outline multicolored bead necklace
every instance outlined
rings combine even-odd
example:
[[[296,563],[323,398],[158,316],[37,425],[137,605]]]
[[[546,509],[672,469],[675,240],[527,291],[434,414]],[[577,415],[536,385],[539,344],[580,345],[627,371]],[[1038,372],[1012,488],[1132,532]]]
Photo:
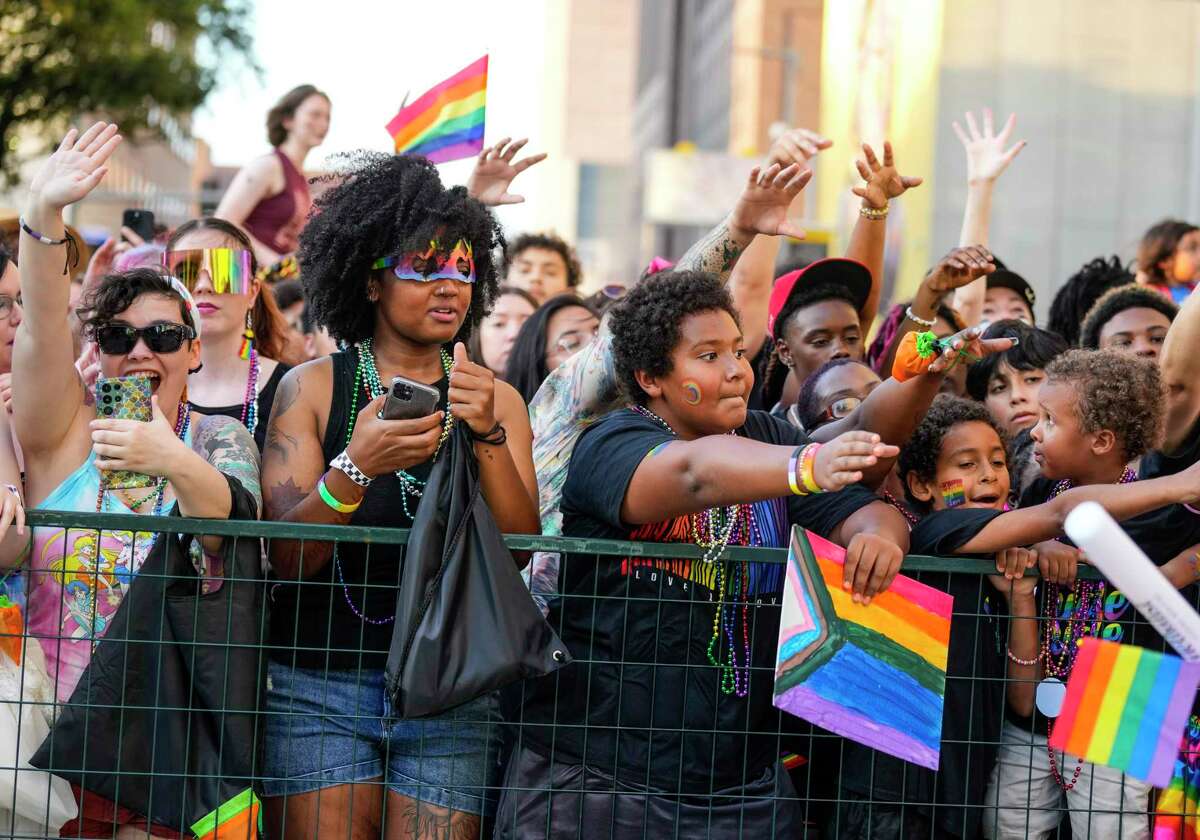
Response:
[[[1045,606],[1052,614],[1043,616],[1044,633],[1038,659],[1043,660],[1043,678],[1055,678],[1065,683],[1073,668],[1079,645],[1084,638],[1097,635],[1099,628],[1098,617],[1104,601],[1106,586],[1104,581],[1078,579],[1070,592],[1064,595],[1057,584],[1047,584]],[[1047,745],[1052,775],[1063,790],[1071,790],[1077,782],[1082,770],[1083,760],[1079,759],[1071,781],[1066,783],[1056,763],[1052,748]],[[1052,499],[1072,488],[1073,482],[1069,479],[1063,479],[1054,486],[1048,498]],[[1137,480],[1137,473],[1126,466],[1117,484],[1127,484]],[[1052,652],[1053,640],[1058,640],[1061,646],[1057,654]],[[1059,618],[1065,610],[1069,616],[1064,627]],[[1052,732],[1053,722],[1047,721],[1047,736]]]
[[[258,384],[261,368],[257,350],[251,347],[249,354],[249,370],[241,418],[242,423],[253,436],[255,432],[258,420]]]
[[[693,541],[706,551],[701,562],[714,568],[717,591],[712,633],[706,651],[709,663],[721,670],[720,688],[724,694],[746,697],[749,689],[750,637],[749,623],[750,581],[749,565],[745,563],[738,564],[738,570],[731,576],[729,565],[719,558],[728,545],[759,546],[764,544],[762,533],[757,522],[753,505],[737,504],[722,508],[710,508],[699,514],[690,514],[688,518]],[[679,436],[667,422],[645,406],[635,404],[630,406],[632,410],[657,423],[674,436]],[[741,640],[740,663],[739,656],[737,610],[725,607],[734,607],[741,601],[740,619]]]

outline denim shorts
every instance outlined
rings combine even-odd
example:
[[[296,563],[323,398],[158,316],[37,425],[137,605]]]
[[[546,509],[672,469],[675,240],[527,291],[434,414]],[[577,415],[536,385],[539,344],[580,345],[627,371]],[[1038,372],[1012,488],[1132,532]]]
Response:
[[[272,797],[301,794],[332,786],[381,778],[390,790],[412,799],[461,812],[490,815],[494,812],[498,779],[501,726],[497,698],[490,694],[433,718],[406,720],[391,717],[385,696],[383,671],[309,670],[269,661],[268,674],[263,795]]]

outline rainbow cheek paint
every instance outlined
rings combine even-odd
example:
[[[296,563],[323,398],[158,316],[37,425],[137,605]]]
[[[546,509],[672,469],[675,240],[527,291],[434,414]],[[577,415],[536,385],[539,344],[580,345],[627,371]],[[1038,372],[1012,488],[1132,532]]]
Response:
[[[682,384],[683,397],[686,403],[690,405],[697,405],[701,402],[702,394],[700,387],[696,382],[688,380]]]
[[[952,479],[952,480],[940,483],[940,491],[947,508],[953,508],[964,504],[966,500],[963,482],[961,479]]]

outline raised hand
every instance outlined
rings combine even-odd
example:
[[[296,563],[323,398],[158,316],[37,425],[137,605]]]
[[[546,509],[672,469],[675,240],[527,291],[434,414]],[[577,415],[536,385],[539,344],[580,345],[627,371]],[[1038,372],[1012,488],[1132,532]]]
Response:
[[[992,273],[996,269],[990,252],[985,246],[978,245],[956,248],[952,250],[938,262],[923,282],[933,293],[942,294],[966,285],[979,277]]]
[[[956,120],[953,125],[954,130],[964,147],[967,155],[968,184],[993,183],[1027,144],[1025,140],[1020,140],[1006,150],[1006,146],[1015,126],[1015,114],[1010,114],[999,134],[995,134],[992,111],[986,108],[982,111],[983,131],[979,130],[974,115],[970,112],[966,113],[967,130],[965,131]]]
[[[863,143],[864,159],[856,160],[856,166],[860,175],[866,182],[864,186],[852,188],[853,194],[861,198],[873,208],[882,209],[888,204],[889,200],[900,196],[909,189],[920,185],[923,181],[922,177],[904,176],[899,173],[895,163],[894,154],[890,142],[885,141],[883,148],[884,156],[881,164],[870,144]]]
[[[455,418],[467,424],[475,434],[485,436],[492,432],[496,425],[495,408],[495,375],[490,369],[470,361],[465,345],[459,341],[454,348],[454,363],[450,378],[448,393],[448,404]]]
[[[803,164],[817,155],[821,151],[829,148],[834,144],[831,140],[810,130],[802,128],[794,128],[786,131],[774,141],[767,155],[765,165],[769,166],[776,163],[783,167],[796,163]]]
[[[467,182],[467,188],[470,195],[485,205],[494,206],[522,203],[526,200],[523,196],[507,192],[516,175],[547,158],[545,153],[529,156],[513,162],[515,155],[528,143],[528,138],[513,141],[506,137],[494,145],[483,149]]]
[[[771,236],[785,235],[800,239],[805,236],[804,231],[790,222],[787,213],[792,202],[812,177],[812,171],[796,163],[783,168],[778,162],[766,167],[754,167],[730,217],[729,224],[731,229],[751,238],[755,233]]]
[[[813,465],[814,481],[825,491],[836,491],[862,480],[862,471],[875,465],[880,458],[893,458],[899,454],[899,447],[882,443],[879,434],[862,431],[843,432],[817,450]]]
[[[81,200],[97,186],[108,170],[105,164],[121,141],[116,124],[97,122],[80,135],[76,129],[70,129],[57,149],[46,161],[30,183],[30,195],[33,200],[56,210]]]

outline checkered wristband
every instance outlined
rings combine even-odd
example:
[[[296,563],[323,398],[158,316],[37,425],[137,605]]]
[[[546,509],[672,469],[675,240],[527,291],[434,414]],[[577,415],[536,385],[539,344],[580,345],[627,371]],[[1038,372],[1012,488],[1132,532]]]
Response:
[[[329,463],[331,468],[340,470],[352,481],[356,484],[364,488],[370,485],[373,479],[362,472],[353,462],[346,451],[344,450]]]

